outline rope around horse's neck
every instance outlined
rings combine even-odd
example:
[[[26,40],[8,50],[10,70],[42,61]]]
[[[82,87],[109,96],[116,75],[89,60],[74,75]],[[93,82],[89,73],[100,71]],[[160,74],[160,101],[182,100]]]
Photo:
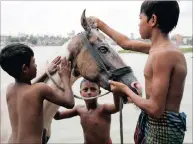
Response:
[[[106,95],[110,93],[111,92],[106,92],[106,93],[99,95],[98,95],[94,97],[83,97],[75,95],[74,96],[75,98],[83,100],[90,100],[98,98]],[[64,88],[63,88],[59,85],[57,83],[53,78],[48,71],[47,69],[46,72],[46,73],[48,76],[56,86],[58,88],[63,91],[65,91]]]
[[[58,88],[63,91],[65,91],[64,88],[63,88],[59,85],[58,85],[54,79],[52,77],[47,69],[46,68],[46,73],[47,75],[52,81],[56,86]]]
[[[123,102],[121,98],[120,99],[120,108],[119,106],[120,114],[120,118],[119,116],[120,122],[120,134],[121,144],[123,144],[123,118],[122,114]],[[98,95],[94,97],[87,97],[89,98],[85,97],[82,97],[74,95],[74,97],[80,99],[84,100],[88,100],[95,99],[106,95],[111,92],[107,92],[101,95]],[[64,88],[63,88],[57,84],[55,80],[54,80],[46,68],[46,73],[48,76],[56,86],[58,88],[63,91],[65,91]]]
[[[90,100],[98,98],[106,95],[110,93],[111,92],[106,92],[106,93],[99,95],[98,95],[94,97],[83,97],[75,95],[73,96],[76,98],[84,100]]]

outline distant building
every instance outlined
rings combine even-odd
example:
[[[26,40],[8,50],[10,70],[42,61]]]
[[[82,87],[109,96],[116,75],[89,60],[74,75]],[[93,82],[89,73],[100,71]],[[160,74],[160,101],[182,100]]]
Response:
[[[183,36],[183,41],[184,45],[193,45],[193,40],[192,36]]]
[[[1,46],[5,46],[9,38],[8,36],[1,36]]]
[[[171,37],[172,43],[173,41],[176,45],[180,46],[178,45],[183,45],[184,44],[183,40],[183,36],[180,35],[180,34],[176,34]]]

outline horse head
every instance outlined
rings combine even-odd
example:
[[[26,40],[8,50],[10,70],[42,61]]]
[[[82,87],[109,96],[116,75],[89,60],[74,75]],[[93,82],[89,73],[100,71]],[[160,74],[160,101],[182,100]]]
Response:
[[[88,24],[85,14],[85,10],[84,10],[81,17],[81,24],[85,31],[73,37],[69,44],[68,45],[68,50],[70,51],[70,55],[69,59],[72,63],[72,70],[73,68],[72,75],[75,77],[83,76],[84,78],[96,83],[103,88],[109,91],[110,91],[110,86],[108,81],[111,79],[118,81],[119,81],[125,84],[136,93],[138,94],[136,88],[131,86],[133,82],[137,82],[137,80],[131,68],[125,64],[119,55],[114,49],[111,45],[109,45],[105,36],[96,28]]]

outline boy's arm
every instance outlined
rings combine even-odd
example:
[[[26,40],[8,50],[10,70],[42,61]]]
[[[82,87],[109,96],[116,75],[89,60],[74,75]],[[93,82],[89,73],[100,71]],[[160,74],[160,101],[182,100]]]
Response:
[[[37,79],[33,81],[32,84],[35,84],[40,82],[44,82],[47,77],[47,75],[45,71],[44,73],[40,75],[40,76],[36,78]]]
[[[48,67],[47,69],[48,71],[51,75],[55,73],[57,71],[57,67],[60,63],[61,61],[61,57],[59,56],[55,58]],[[37,80],[34,80],[33,84],[40,82],[44,82],[46,79],[47,78],[49,77],[47,75],[45,71],[44,73],[40,75],[40,76],[35,79]]]
[[[119,111],[120,103],[121,97],[120,99],[119,93],[113,93],[114,104],[104,104],[104,111],[110,114],[113,114]]]
[[[66,90],[64,92],[60,90],[60,91],[57,92],[52,89],[52,88],[47,85],[43,83],[40,83],[36,84],[40,90],[40,95],[43,101],[45,99],[52,103],[56,104],[57,105],[62,106],[66,108],[69,108],[70,109],[74,107],[74,99],[72,90],[70,86],[67,85],[69,84],[63,84],[66,86],[62,87]],[[65,81],[64,79],[63,81]]]
[[[70,118],[78,115],[77,108],[77,107],[76,105],[73,109],[62,111],[63,112],[57,111],[54,117],[55,120],[59,120],[67,118]]]
[[[61,60],[61,70],[58,65],[58,67],[57,67],[59,75],[61,79],[63,86],[64,91],[58,90],[60,91],[56,92],[50,87],[43,83],[41,84],[39,84],[39,89],[40,87],[41,92],[40,94],[43,100],[45,99],[55,104],[68,108],[73,108],[74,106],[74,99],[72,90],[70,84],[71,67],[71,63],[66,60],[66,58],[65,58]]]
[[[91,17],[87,18],[87,19],[89,23],[89,24],[94,25],[106,34],[115,41],[118,45],[124,49],[129,50],[140,52],[148,54],[151,47],[151,43],[138,41],[136,40],[129,40],[129,38],[123,34],[120,33],[115,30],[99,19],[95,17]]]

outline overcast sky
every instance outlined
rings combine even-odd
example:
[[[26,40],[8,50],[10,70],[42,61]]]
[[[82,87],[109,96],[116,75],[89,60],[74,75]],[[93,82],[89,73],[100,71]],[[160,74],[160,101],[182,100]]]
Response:
[[[130,33],[134,33],[135,37],[139,36],[138,28],[139,18],[139,14],[140,8],[142,1],[40,1],[42,2],[36,1],[1,1],[1,34],[12,35],[17,35],[18,33],[37,34],[42,35],[46,34],[51,35],[59,35],[66,36],[66,34],[72,30],[79,32],[83,30],[80,23],[80,18],[83,10],[86,9],[86,16],[95,16],[99,18],[115,29],[127,35],[130,35]],[[177,33],[180,34],[190,36],[192,35],[192,1],[179,1],[180,9],[180,15],[178,24],[176,28],[172,33],[173,34]]]

